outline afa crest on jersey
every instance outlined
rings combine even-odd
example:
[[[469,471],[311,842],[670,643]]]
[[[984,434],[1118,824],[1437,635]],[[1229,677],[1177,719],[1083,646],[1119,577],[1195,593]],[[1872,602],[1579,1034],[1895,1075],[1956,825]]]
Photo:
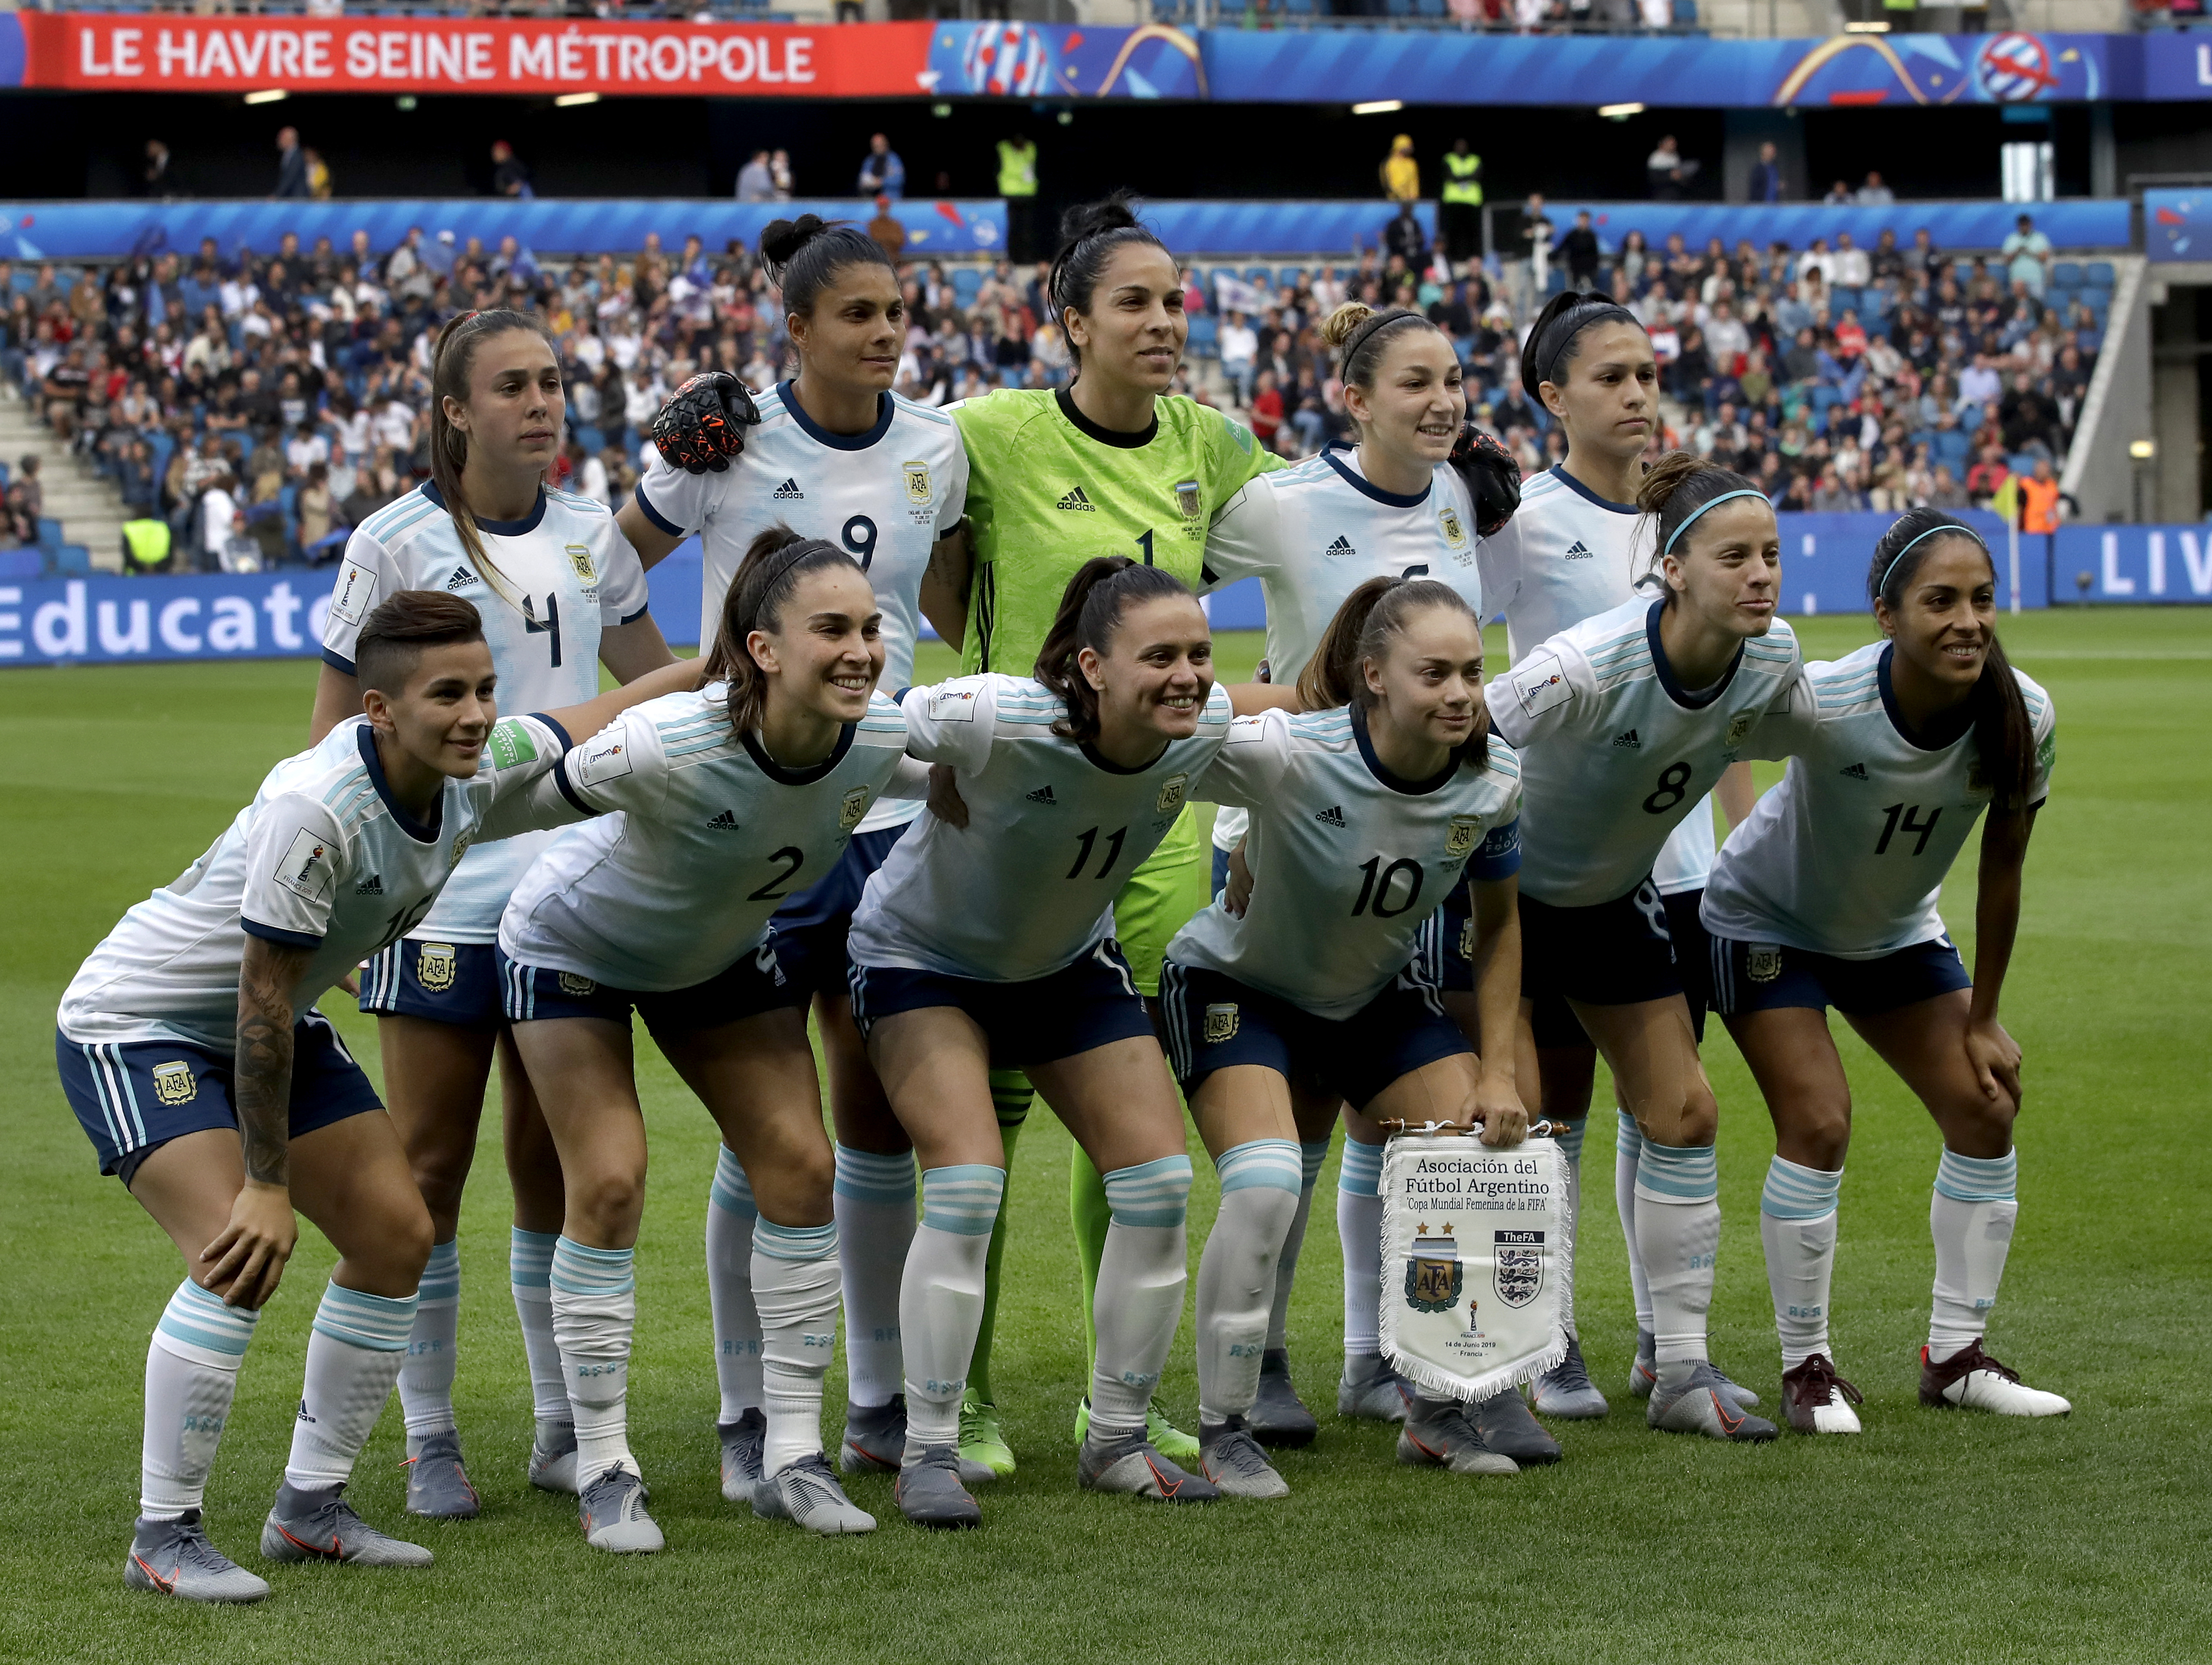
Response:
[[[868,805],[870,794],[865,787],[854,787],[845,794],[841,806],[840,826],[843,832],[849,834],[865,817]]]
[[[1439,527],[1447,545],[1458,562],[1463,565],[1472,561],[1473,556],[1465,527],[1455,505],[1446,504],[1438,510]]]
[[[1726,731],[1724,744],[1731,750],[1739,746],[1748,736],[1758,722],[1759,714],[1754,711],[1740,712],[1731,718]]]
[[[1155,813],[1164,814],[1178,809],[1183,803],[1189,780],[1188,773],[1178,772],[1167,779],[1162,785],[1156,800]]]
[[[1176,483],[1174,490],[1178,507],[1186,520],[1196,521],[1203,516],[1204,508],[1200,483],[1194,479]]]
[[[179,1105],[191,1102],[197,1097],[198,1084],[190,1065],[183,1060],[174,1060],[153,1066],[151,1074],[156,1097],[160,1103],[169,1105]]]
[[[458,957],[455,945],[446,943],[422,942],[419,945],[416,972],[417,981],[423,989],[431,993],[441,993],[453,987],[457,973]]]
[[[598,579],[588,546],[581,544],[570,544],[565,546],[565,552],[580,582],[588,589],[597,586]]]
[[[1440,1235],[1431,1234],[1425,1224],[1421,1225],[1407,1256],[1404,1288],[1407,1305],[1417,1312],[1433,1313],[1446,1311],[1456,1304],[1463,1291],[1464,1273],[1453,1230],[1448,1224]]]
[[[1453,817],[1449,826],[1445,845],[1445,854],[1448,858],[1458,859],[1468,855],[1474,849],[1481,828],[1480,817]]]
[[[464,832],[456,837],[451,854],[448,870],[457,867],[474,841],[472,833]]]
[[[1541,1292],[1544,1285],[1545,1234],[1542,1231],[1496,1231],[1492,1282],[1494,1293],[1506,1307],[1517,1310],[1528,1306]]]
[[[920,460],[908,460],[902,465],[902,472],[907,496],[909,501],[915,504],[927,504],[933,501],[933,493],[927,462]]]

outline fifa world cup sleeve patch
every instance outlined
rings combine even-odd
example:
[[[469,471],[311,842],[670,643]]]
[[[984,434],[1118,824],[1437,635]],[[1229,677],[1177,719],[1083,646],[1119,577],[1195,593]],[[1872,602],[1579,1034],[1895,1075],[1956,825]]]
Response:
[[[322,902],[330,895],[334,879],[336,841],[326,835],[303,828],[296,834],[274,874],[275,881],[309,902]]]
[[[371,568],[349,557],[344,560],[334,589],[329,613],[348,624],[358,626],[375,601],[377,577]]]
[[[1514,694],[1526,715],[1532,719],[1567,702],[1573,693],[1565,667],[1556,654],[1542,653],[1511,675]]]
[[[1264,717],[1260,715],[1237,717],[1229,726],[1225,744],[1234,745],[1261,741],[1266,738],[1266,726]]]
[[[941,688],[933,691],[929,697],[929,715],[933,720],[971,722],[975,720],[977,690],[971,688]]]
[[[567,769],[571,781],[579,787],[596,787],[632,772],[633,764],[630,738],[625,730],[620,728],[589,741],[572,755]]]

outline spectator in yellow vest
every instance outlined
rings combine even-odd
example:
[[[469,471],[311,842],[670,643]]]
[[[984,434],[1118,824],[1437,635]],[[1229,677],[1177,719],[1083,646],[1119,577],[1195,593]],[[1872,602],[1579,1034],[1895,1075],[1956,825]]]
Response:
[[[1484,200],[1481,158],[1471,151],[1468,139],[1461,137],[1443,159],[1444,179],[1440,190],[1439,233],[1447,257],[1456,269],[1464,263],[1480,258],[1484,252],[1480,212]]]

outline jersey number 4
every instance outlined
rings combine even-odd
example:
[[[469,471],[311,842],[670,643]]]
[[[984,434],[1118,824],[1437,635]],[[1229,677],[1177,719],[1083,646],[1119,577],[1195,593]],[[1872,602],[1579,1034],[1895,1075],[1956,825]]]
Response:
[[[531,598],[526,595],[524,600],[526,634],[546,633],[550,635],[550,666],[558,669],[562,664],[562,643],[557,606],[557,595],[549,592],[547,599],[548,609],[545,619],[542,623],[538,617]]]
[[[1911,853],[1916,857],[1923,853],[1927,843],[1940,818],[1941,805],[1932,810],[1924,823],[1917,820],[1919,805],[1908,806],[1900,803],[1885,807],[1885,824],[1874,853],[1879,855],[1886,854],[1897,834],[1918,835]]]

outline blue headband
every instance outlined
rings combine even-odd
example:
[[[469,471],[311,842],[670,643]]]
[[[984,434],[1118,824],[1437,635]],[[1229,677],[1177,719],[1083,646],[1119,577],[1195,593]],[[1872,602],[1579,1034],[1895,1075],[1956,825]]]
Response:
[[[1662,557],[1670,553],[1675,543],[1687,528],[1702,514],[1721,503],[1737,498],[1756,497],[1766,501],[1765,493],[1752,488],[1743,488],[1723,493],[1701,505],[1686,517],[1668,538],[1661,551]]]
[[[1888,565],[1877,588],[1877,597],[1886,594],[1889,581],[1907,554],[1921,542],[1939,534],[1957,533],[1967,536],[1984,548],[1986,556],[1989,552],[1987,544],[1973,528],[1960,523],[1946,522],[1930,528],[1909,541]]]

